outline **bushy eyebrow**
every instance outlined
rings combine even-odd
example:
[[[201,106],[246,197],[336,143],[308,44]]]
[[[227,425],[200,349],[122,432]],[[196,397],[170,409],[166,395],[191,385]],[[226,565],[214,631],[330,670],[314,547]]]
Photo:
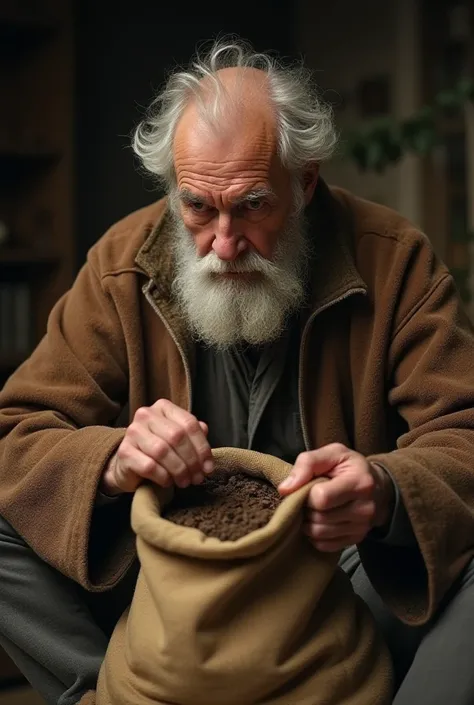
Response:
[[[204,204],[208,205],[205,199],[194,194],[189,190],[185,188],[180,190],[178,195],[180,199],[183,203],[191,205],[200,204]]]
[[[254,200],[261,200],[267,198],[271,200],[275,200],[276,196],[274,192],[271,188],[264,187],[251,190],[242,196],[232,200],[233,205],[240,205],[246,202]]]
[[[277,197],[271,188],[263,187],[261,188],[252,189],[243,195],[232,200],[232,204],[237,206],[253,200],[258,200],[266,198],[273,200]],[[178,194],[181,201],[188,205],[210,205],[205,198],[196,195],[188,189],[185,188],[180,190]]]

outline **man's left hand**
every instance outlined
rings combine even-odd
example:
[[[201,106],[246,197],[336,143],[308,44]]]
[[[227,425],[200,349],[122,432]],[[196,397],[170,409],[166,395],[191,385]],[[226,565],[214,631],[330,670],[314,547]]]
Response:
[[[315,484],[309,494],[306,520],[304,526],[304,531],[318,550],[326,552],[335,552],[351,545],[360,543],[372,528],[388,526],[393,511],[394,491],[392,480],[382,467],[372,464],[362,455],[338,443],[325,446],[317,450],[306,452],[299,455],[290,475],[279,487],[280,494],[286,495],[290,494],[315,478],[324,477],[327,481]]]

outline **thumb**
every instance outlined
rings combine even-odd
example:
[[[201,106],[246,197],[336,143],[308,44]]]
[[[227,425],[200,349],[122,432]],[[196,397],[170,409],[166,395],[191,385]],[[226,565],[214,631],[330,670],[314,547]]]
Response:
[[[207,424],[204,422],[199,421],[199,426],[200,424],[201,429],[207,437],[209,430]]]
[[[287,495],[296,491],[315,478],[326,475],[337,465],[339,464],[347,452],[347,448],[341,444],[330,444],[319,449],[303,453],[298,456],[289,476],[279,485],[278,490],[281,495]]]

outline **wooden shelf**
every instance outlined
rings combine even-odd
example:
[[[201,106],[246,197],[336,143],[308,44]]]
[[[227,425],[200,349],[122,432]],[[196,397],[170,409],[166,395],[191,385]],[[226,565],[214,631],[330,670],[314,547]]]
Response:
[[[54,152],[43,150],[26,152],[28,151],[0,150],[0,188],[16,187],[20,183],[34,177],[39,173],[57,163],[58,159],[58,155]]]
[[[0,11],[0,59],[6,59],[10,60],[20,57],[29,52],[35,49],[52,37],[56,29],[55,25],[51,22],[46,21],[33,15],[23,14],[18,14],[17,16],[12,13]]]
[[[74,96],[74,48],[73,3],[68,0],[0,0],[0,71],[5,100],[0,95],[0,220],[5,222],[12,236],[0,245],[0,290],[1,296],[0,385],[23,361],[44,335],[49,313],[60,296],[69,288],[74,272],[75,249],[72,210],[73,181],[72,175]],[[2,676],[2,668],[0,660],[0,681]]]

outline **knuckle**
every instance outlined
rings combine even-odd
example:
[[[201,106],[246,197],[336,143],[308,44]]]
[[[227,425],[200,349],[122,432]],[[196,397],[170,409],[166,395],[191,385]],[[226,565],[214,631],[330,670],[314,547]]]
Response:
[[[155,462],[150,458],[144,461],[141,468],[140,474],[144,477],[149,478],[153,476],[155,472],[156,468]]]
[[[153,457],[157,460],[162,460],[166,455],[168,451],[168,445],[163,439],[159,438],[154,441],[152,448],[152,453]]]
[[[208,445],[204,445],[206,446],[201,446],[197,449],[197,453],[199,458],[202,462],[206,460],[211,459],[212,461],[212,455],[210,451],[210,446]]]
[[[294,468],[302,467],[306,467],[311,464],[311,451],[304,451],[298,455],[297,460],[294,466],[293,467],[292,472],[296,469]]]
[[[188,468],[187,467],[183,465],[178,468],[174,469],[172,473],[175,478],[179,480],[187,478],[189,474]]]
[[[149,407],[146,407],[142,406],[144,407],[139,407],[136,411],[134,417],[134,422],[132,422],[131,426],[133,427],[135,422],[143,422],[149,419],[150,415],[150,411]]]
[[[125,437],[119,447],[117,451],[117,457],[121,460],[127,460],[130,456],[132,452],[133,447],[129,440]]]
[[[200,427],[197,418],[191,415],[184,420],[183,427],[186,433],[190,434],[194,434],[200,431]]]
[[[167,432],[167,440],[171,446],[176,446],[180,444],[183,440],[185,436],[185,430],[181,427],[174,427]]]
[[[139,435],[142,422],[138,419],[135,419],[128,427],[126,431],[125,438],[127,440],[136,439]]]
[[[338,454],[347,453],[348,449],[345,445],[339,442],[335,442],[330,444],[329,445],[330,450],[333,451]]]
[[[164,470],[160,468],[156,470],[155,476],[155,480],[158,485],[162,487],[166,487],[169,486],[170,482],[170,477],[168,473]]]
[[[159,410],[163,410],[170,406],[170,401],[164,398],[160,398],[155,402],[154,407]]]

